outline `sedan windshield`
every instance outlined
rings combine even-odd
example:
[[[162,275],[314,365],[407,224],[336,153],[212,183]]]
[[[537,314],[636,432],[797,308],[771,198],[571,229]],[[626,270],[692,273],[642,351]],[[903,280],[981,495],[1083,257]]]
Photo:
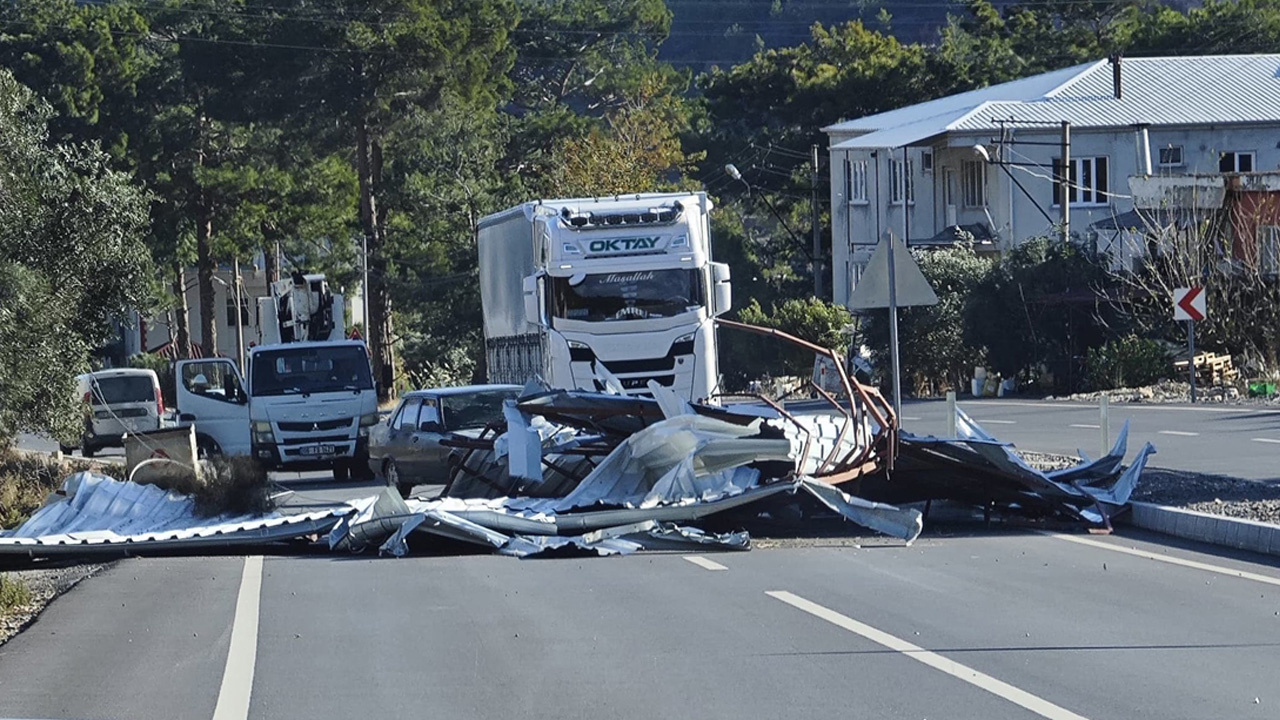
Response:
[[[704,303],[699,270],[668,269],[646,271],[588,274],[553,278],[554,313],[556,317],[572,320],[595,322],[672,317],[698,308]]]
[[[291,348],[259,352],[252,359],[252,392],[255,396],[369,390],[374,387],[368,357],[364,349],[356,346],[330,347]]]
[[[445,427],[451,431],[482,428],[491,423],[500,421],[503,417],[502,408],[504,400],[514,398],[519,394],[515,391],[506,390],[459,394],[449,394],[441,396]]]

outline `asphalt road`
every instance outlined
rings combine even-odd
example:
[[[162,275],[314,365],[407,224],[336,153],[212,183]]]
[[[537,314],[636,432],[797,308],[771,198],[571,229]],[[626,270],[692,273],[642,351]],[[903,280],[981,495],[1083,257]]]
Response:
[[[1109,406],[1109,447],[1125,421],[1130,420],[1130,457],[1147,441],[1158,447],[1152,466],[1224,475],[1260,481],[1280,482],[1280,408],[1211,405],[1137,404],[1116,404]],[[992,435],[1027,450],[1074,455],[1080,450],[1095,457],[1102,452],[1100,408],[1097,404],[1076,402],[1006,399],[961,400],[958,405]],[[945,401],[908,401],[903,403],[903,429],[921,435],[944,435],[947,430]],[[57,444],[32,434],[19,437],[19,447],[46,452],[57,450]],[[322,480],[325,474],[288,474],[278,474],[285,479]],[[104,449],[103,456],[123,456],[120,449]]]
[[[56,600],[33,626],[0,649],[0,718],[327,718],[331,717],[620,718],[1153,718],[1280,717],[1280,567],[1149,543],[1142,538],[1000,534],[924,537],[909,549],[895,542],[807,542],[743,553],[698,556],[700,565],[673,554],[640,554],[623,558],[522,561],[486,555],[389,559],[332,556],[125,559]],[[1223,570],[1177,565],[1116,551],[1134,547],[1164,558],[1191,559]]]
[[[1261,481],[1280,482],[1280,410],[1245,406],[1116,404],[1109,405],[1110,443],[1114,441],[1125,420],[1130,420],[1129,458],[1147,441],[1156,446],[1157,454],[1151,461],[1152,466],[1223,475]],[[1038,401],[1007,399],[960,400],[959,406],[993,436],[1013,443],[1020,449],[1075,455],[1079,449],[1095,458],[1101,453],[1100,410],[1098,404],[1058,401]],[[923,435],[944,435],[947,430],[945,401],[916,401],[903,403],[902,422],[904,430]]]

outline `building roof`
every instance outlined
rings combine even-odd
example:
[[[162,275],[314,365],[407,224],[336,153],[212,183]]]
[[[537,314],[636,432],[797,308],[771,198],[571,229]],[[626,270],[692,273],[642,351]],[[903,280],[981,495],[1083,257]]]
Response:
[[[860,133],[857,137],[832,145],[832,149],[897,148],[949,132],[978,132],[998,129],[995,118],[1057,123],[1066,119],[1075,128],[1127,127],[1136,124],[1186,126],[1246,123],[1280,123],[1280,54],[1251,55],[1124,58],[1121,67],[1121,99],[1114,98],[1113,67],[1105,59],[836,124],[823,128],[829,133]]]

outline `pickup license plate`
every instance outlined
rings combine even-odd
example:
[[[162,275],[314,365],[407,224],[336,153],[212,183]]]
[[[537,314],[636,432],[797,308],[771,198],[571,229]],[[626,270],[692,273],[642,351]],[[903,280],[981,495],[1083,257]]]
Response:
[[[309,456],[322,455],[332,455],[335,451],[334,445],[318,445],[316,446],[305,446],[300,449],[300,454]]]

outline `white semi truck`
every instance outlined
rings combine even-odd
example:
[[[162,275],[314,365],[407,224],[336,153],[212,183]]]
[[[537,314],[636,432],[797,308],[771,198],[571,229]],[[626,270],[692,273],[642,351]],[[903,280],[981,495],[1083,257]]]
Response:
[[[481,219],[477,235],[488,374],[489,382],[522,384],[537,376],[554,387],[596,390],[617,383],[626,394],[648,395],[651,380],[691,400],[709,399],[717,390],[719,373],[714,318],[731,308],[730,274],[727,264],[712,262],[709,225],[710,200],[701,192],[547,200],[525,203]]]
[[[346,339],[343,296],[330,293],[323,275],[299,275],[273,284],[270,296],[258,300],[263,344],[253,347],[248,354],[246,379],[230,358],[179,360],[175,373],[179,424],[194,424],[201,454],[251,455],[269,470],[306,470],[331,469],[336,480],[371,476],[368,466],[368,432],[378,422],[377,395],[365,343]]]

